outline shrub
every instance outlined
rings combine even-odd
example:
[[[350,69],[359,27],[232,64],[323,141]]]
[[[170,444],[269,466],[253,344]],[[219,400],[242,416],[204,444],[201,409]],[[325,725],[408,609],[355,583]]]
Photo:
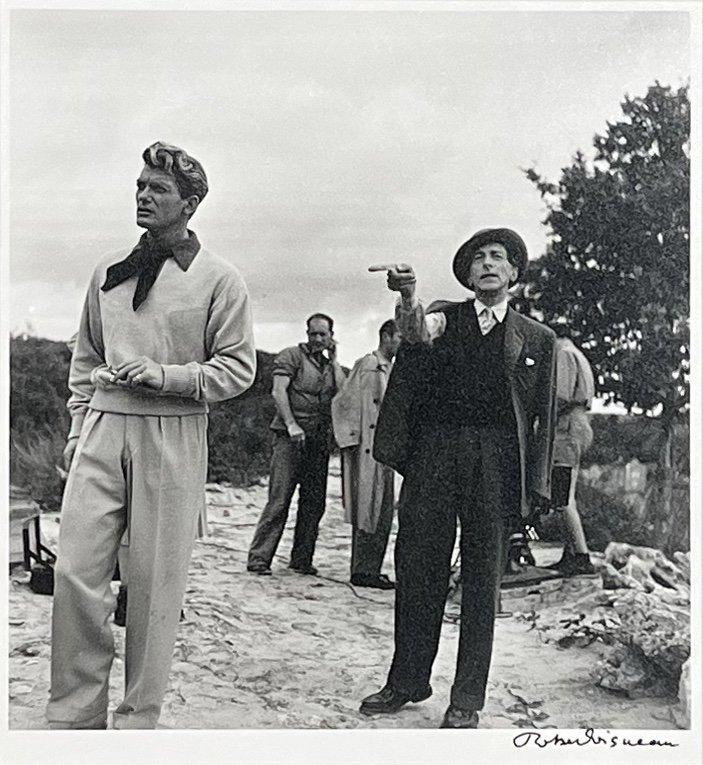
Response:
[[[29,490],[32,497],[47,510],[60,508],[63,483],[55,466],[62,465],[62,452],[70,425],[70,417],[66,408],[69,391],[67,384],[71,353],[65,343],[30,337],[12,337],[10,345],[11,400],[10,405],[10,476],[12,484]],[[228,481],[236,485],[245,485],[268,473],[271,450],[271,433],[269,425],[274,413],[274,404],[271,395],[273,355],[258,350],[256,378],[251,388],[241,396],[212,407],[208,437],[210,454],[209,481]]]
[[[10,380],[11,384],[10,407],[10,426],[18,435],[33,434],[44,428],[58,431],[63,435],[68,433],[70,417],[65,407],[69,394],[67,381],[71,354],[66,344],[33,337],[12,337],[10,343]]]
[[[12,428],[10,434],[10,476],[13,484],[26,489],[43,510],[58,511],[61,505],[64,481],[56,467],[63,465],[62,454],[65,443],[64,435],[48,428],[44,428],[34,433],[19,433]]]
[[[653,524],[643,521],[642,516],[626,504],[586,483],[579,481],[577,488],[578,509],[589,549],[595,551],[603,551],[611,541],[626,542],[630,544],[662,548],[662,540],[656,536]],[[541,520],[540,537],[545,541],[564,542],[564,535],[559,512],[552,512]]]

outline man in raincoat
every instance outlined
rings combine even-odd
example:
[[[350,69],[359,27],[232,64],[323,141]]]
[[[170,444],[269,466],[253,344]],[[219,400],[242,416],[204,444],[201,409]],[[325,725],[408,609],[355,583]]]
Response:
[[[379,329],[379,348],[357,360],[344,387],[332,401],[332,415],[335,437],[341,449],[342,461],[343,499],[346,521],[352,524],[351,583],[356,586],[393,590],[395,584],[381,572],[393,518],[393,470],[377,462],[372,455],[373,441],[378,414],[385,391],[393,359],[400,343],[401,337],[394,320],[388,320]]]

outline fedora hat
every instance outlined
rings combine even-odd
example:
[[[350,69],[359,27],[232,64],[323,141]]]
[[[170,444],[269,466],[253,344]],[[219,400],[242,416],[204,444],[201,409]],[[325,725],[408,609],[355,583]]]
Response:
[[[497,243],[502,245],[506,248],[510,262],[518,269],[517,277],[511,284],[511,286],[519,281],[525,269],[528,257],[526,245],[521,237],[513,230],[506,228],[486,228],[478,231],[458,249],[453,261],[453,271],[456,278],[461,284],[469,289],[474,289],[470,286],[469,271],[474,253],[478,248],[491,243]]]

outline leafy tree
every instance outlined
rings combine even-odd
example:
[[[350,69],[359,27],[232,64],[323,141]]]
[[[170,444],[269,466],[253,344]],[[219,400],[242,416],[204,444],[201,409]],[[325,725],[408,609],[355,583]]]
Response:
[[[674,425],[689,406],[689,247],[690,105],[687,86],[675,90],[656,82],[643,97],[626,97],[622,104],[623,117],[594,138],[595,157],[591,162],[579,151],[556,184],[549,182],[531,168],[525,172],[546,203],[548,213],[544,222],[551,232],[546,254],[529,265],[522,294],[517,297],[523,308],[549,323],[564,318],[596,370],[599,396],[624,404],[629,411],[639,410],[660,416],[667,438],[661,461],[664,488],[660,522],[662,533],[671,493],[671,447]]]

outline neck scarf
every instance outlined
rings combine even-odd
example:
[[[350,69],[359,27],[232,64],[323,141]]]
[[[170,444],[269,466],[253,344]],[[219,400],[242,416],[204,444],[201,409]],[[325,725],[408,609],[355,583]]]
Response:
[[[133,276],[137,276],[137,283],[132,302],[134,312],[146,299],[148,294],[156,279],[165,260],[174,255],[173,250],[169,247],[163,247],[144,234],[135,248],[124,260],[110,266],[107,270],[105,282],[101,287],[102,291],[107,291],[117,286]]]

